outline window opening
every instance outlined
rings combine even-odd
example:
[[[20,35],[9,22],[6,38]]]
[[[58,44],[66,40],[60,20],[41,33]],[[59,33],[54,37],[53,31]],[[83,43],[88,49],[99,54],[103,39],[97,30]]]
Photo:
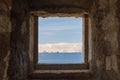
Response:
[[[82,51],[83,49],[83,31],[82,27],[83,21],[82,17],[77,18],[73,17],[48,17],[46,18],[38,17],[38,64],[79,64],[84,62],[84,52]]]

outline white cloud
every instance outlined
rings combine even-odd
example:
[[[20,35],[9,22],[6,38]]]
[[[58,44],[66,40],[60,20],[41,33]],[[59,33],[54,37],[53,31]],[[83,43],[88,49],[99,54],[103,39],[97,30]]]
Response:
[[[45,52],[43,51],[48,52],[82,52],[82,43],[54,43],[52,44],[39,44],[38,46],[38,50],[39,54],[41,52]]]

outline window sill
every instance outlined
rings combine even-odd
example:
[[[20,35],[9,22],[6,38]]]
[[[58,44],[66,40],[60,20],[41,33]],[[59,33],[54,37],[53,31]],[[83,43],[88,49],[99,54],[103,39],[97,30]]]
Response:
[[[88,78],[92,75],[90,75],[90,71],[88,70],[37,70],[33,72],[32,72],[29,77],[32,79],[72,79],[85,78],[83,79]]]
[[[89,69],[89,64],[85,63],[81,64],[37,64],[35,68],[35,70],[79,70],[86,69],[84,70]]]

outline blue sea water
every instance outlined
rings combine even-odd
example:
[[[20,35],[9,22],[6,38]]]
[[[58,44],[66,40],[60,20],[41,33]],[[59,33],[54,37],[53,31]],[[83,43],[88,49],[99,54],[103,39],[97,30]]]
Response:
[[[38,63],[41,64],[75,64],[78,63],[76,64],[81,63],[83,62],[83,57],[82,53],[74,52],[76,53],[39,53],[38,58]]]

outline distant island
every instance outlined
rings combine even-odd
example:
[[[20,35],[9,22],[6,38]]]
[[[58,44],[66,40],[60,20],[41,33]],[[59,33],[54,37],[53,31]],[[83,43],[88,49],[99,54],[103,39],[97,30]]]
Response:
[[[71,54],[76,53],[83,53],[81,52],[49,52],[43,51],[45,52],[39,52],[41,55],[41,53],[44,54],[49,53],[50,54],[54,54],[52,53],[56,54],[60,54],[69,53],[73,53]]]

